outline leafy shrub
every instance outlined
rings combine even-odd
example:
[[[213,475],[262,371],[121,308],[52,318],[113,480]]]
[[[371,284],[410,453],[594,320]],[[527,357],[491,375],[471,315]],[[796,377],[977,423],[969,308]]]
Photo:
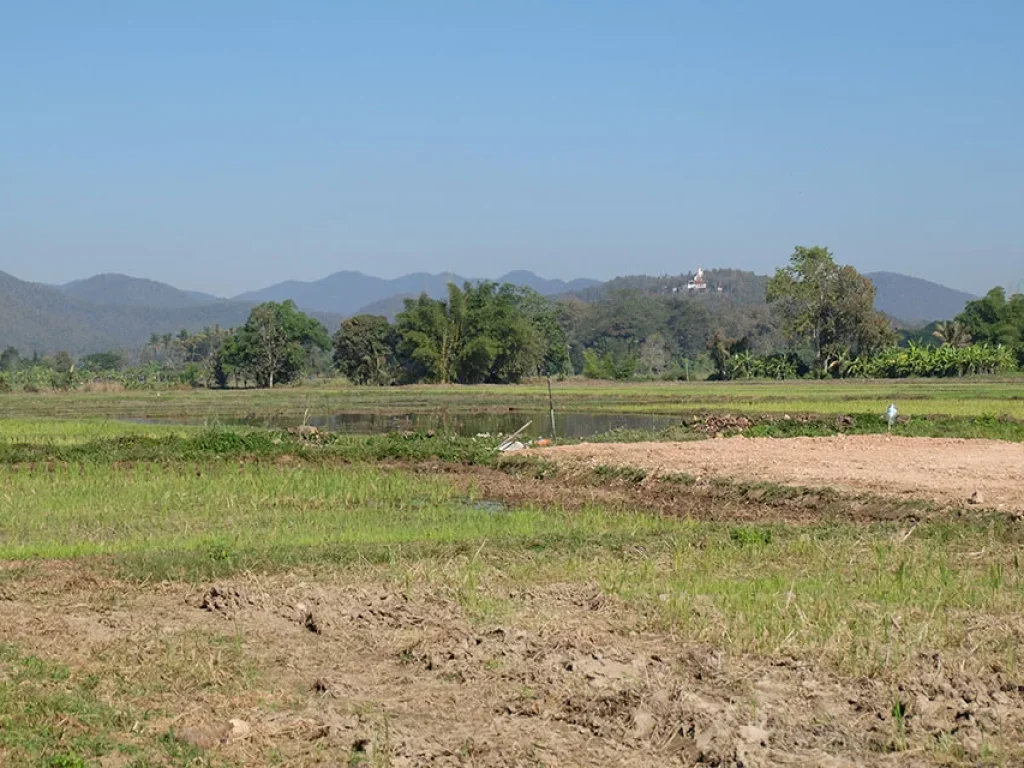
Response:
[[[584,361],[583,376],[592,379],[608,379],[623,380],[631,378],[636,371],[639,359],[634,355],[626,355],[616,358],[610,351],[600,355],[596,350],[587,349],[582,352]]]
[[[889,349],[873,357],[854,358],[840,366],[839,375],[848,377],[893,378],[922,377],[947,377],[971,375],[1007,373],[1017,370],[1018,365],[1014,351],[1002,345],[977,344],[963,347],[950,346],[932,347],[912,343],[909,347]]]
[[[1002,345],[977,344],[963,347],[947,346],[938,347],[911,343],[907,348],[891,348],[872,356],[866,355],[853,358],[839,356],[827,365],[826,374],[837,377],[852,378],[879,378],[892,379],[914,377],[947,377],[986,374],[999,374],[1013,372],[1019,368],[1015,351]],[[730,354],[723,362],[720,378],[731,380],[753,378],[789,379],[808,375],[809,368],[793,353],[756,357],[745,351]]]

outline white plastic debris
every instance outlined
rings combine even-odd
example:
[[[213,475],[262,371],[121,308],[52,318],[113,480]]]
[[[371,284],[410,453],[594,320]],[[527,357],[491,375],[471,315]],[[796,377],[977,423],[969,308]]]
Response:
[[[889,431],[891,431],[896,422],[899,411],[894,403],[890,403],[885,413]]]

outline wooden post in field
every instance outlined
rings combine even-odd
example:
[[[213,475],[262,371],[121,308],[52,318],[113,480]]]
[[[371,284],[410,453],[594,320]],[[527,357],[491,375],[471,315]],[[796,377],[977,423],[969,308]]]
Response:
[[[547,383],[549,398],[550,421],[551,425],[551,437],[553,443],[556,439],[556,432],[555,413],[552,389],[551,378],[549,374],[547,378]]]

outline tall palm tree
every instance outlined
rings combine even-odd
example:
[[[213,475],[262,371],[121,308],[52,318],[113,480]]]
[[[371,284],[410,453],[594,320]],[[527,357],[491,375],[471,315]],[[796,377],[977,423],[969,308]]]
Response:
[[[970,345],[972,341],[971,336],[966,327],[958,320],[938,323],[932,335],[939,340],[944,346],[961,347],[965,347]]]

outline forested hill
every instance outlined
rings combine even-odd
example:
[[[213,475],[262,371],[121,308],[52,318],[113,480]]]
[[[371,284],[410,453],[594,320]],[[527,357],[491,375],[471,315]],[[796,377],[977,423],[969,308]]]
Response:
[[[352,271],[340,271],[319,280],[307,282],[289,281],[239,295],[234,299],[251,303],[292,299],[303,309],[325,311],[347,315],[364,312],[368,305],[385,302],[384,306],[400,308],[400,302],[396,302],[396,297],[415,296],[425,293],[433,298],[441,298],[446,294],[448,282],[461,286],[466,282],[479,282],[480,278],[468,278],[451,273],[415,273],[392,279],[379,278]],[[493,280],[498,283],[509,283],[530,288],[543,295],[552,295],[583,289],[599,281],[583,279],[568,281],[544,279],[528,271],[521,270],[508,273]]]
[[[11,345],[26,353],[65,350],[76,354],[143,345],[151,335],[200,330],[207,326],[233,327],[242,324],[256,301],[293,299],[304,310],[319,318],[333,331],[344,316],[365,312],[393,317],[403,309],[403,299],[425,292],[432,297],[444,297],[448,281],[461,284],[465,279],[452,274],[415,274],[389,281],[352,272],[342,272],[313,283],[284,283],[232,300],[181,290],[159,282],[113,274],[101,275],[57,287],[30,283],[0,272],[0,347]],[[704,272],[708,289],[702,293],[686,289],[693,272],[670,276],[623,275],[603,283],[591,280],[547,280],[527,271],[510,272],[497,280],[528,287],[554,299],[597,306],[586,315],[590,336],[602,326],[614,337],[643,329],[677,338],[679,347],[691,354],[707,341],[699,334],[716,328],[733,335],[748,335],[767,344],[775,341],[765,301],[766,276],[740,270],[714,269]],[[973,296],[925,280],[892,273],[869,273],[877,288],[876,307],[906,327],[955,317]],[[674,331],[648,317],[628,317],[630,311],[645,312],[654,305],[627,301],[627,294],[664,299],[655,314],[667,313],[673,317]],[[340,309],[333,313],[321,310],[329,304]],[[683,329],[684,317],[694,328]]]
[[[154,334],[175,333],[182,329],[197,331],[209,326],[233,327],[244,323],[251,309],[251,304],[218,300],[210,303],[183,307],[151,307],[92,303],[67,294],[59,288],[20,280],[0,271],[0,347],[12,346],[27,354],[34,352],[45,354],[63,350],[76,355],[111,349],[140,347]],[[320,314],[319,318],[335,328],[340,322],[341,316]]]
[[[210,294],[185,291],[163,283],[147,279],[131,277],[121,274],[107,273],[68,283],[58,287],[66,295],[92,304],[143,307],[157,309],[174,309],[216,303],[226,303],[226,301]]]
[[[968,302],[978,298],[972,294],[951,288],[923,279],[890,272],[875,272],[864,275],[874,282],[876,290],[875,305],[877,309],[910,325],[923,325],[932,321],[949,320],[961,313]]]
[[[688,295],[687,284],[696,274],[691,272],[672,276],[627,275],[579,290],[573,291],[572,295],[585,301],[598,301],[611,292],[630,291],[655,295]],[[703,272],[710,293],[722,293],[728,295],[734,304],[746,307],[764,305],[768,277],[747,271],[728,269],[714,269]]]
[[[933,321],[951,319],[962,312],[967,303],[978,297],[924,279],[891,272],[866,273],[876,287],[875,308],[892,318],[899,324],[907,327],[922,326]],[[585,301],[598,301],[610,292],[626,290],[652,295],[687,294],[686,285],[695,273],[685,273],[675,276],[658,276],[636,275],[620,277],[573,293],[574,296]],[[765,292],[769,277],[745,271],[728,269],[712,269],[704,273],[710,292],[717,293],[719,288],[738,306],[755,307],[765,305]]]

